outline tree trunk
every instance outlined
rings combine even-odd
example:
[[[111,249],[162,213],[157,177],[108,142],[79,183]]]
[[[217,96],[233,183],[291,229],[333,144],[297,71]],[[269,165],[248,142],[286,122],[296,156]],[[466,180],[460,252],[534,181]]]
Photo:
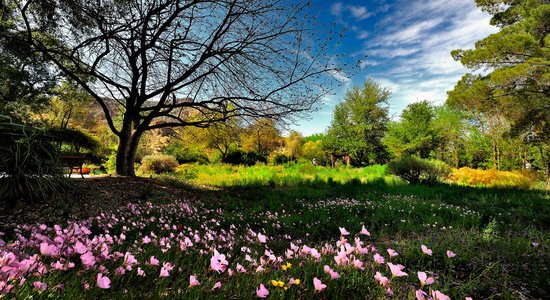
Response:
[[[124,176],[135,176],[135,172],[134,167],[136,155],[139,143],[142,133],[137,131],[133,132],[130,130],[123,130],[119,138],[119,144],[117,149],[116,164],[116,171],[117,175]]]

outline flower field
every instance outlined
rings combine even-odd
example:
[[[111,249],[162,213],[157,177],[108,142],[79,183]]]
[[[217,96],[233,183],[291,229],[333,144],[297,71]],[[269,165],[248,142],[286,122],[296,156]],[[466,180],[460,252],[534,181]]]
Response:
[[[157,201],[154,196],[146,201],[134,201],[112,211],[105,211],[96,216],[60,224],[21,224],[0,242],[0,290],[5,298],[59,298],[66,299],[89,298],[155,298],[216,299],[237,298],[302,299],[307,298],[330,299],[378,299],[382,298],[415,299],[455,299],[495,297],[514,298],[522,294],[535,298],[543,296],[548,287],[546,266],[549,261],[547,226],[533,219],[518,226],[507,224],[511,217],[527,220],[526,211],[508,208],[508,216],[494,207],[484,210],[465,202],[462,206],[445,202],[437,191],[425,191],[426,197],[402,190],[391,193],[379,190],[369,191],[369,186],[352,184],[331,189],[264,189],[203,192],[206,198]],[[547,210],[548,196],[530,194],[536,205],[536,196]],[[524,194],[508,193],[508,202],[526,198]],[[489,211],[495,214],[487,221]],[[356,197],[338,197],[348,194]]]

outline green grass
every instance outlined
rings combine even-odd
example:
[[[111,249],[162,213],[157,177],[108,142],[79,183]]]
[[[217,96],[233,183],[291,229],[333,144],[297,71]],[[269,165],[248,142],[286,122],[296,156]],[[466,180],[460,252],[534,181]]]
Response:
[[[94,284],[95,272],[83,271],[77,263],[74,273],[52,273],[42,280],[52,286],[62,282],[66,291],[62,294],[50,290],[37,295],[29,284],[24,284],[15,298],[83,298],[110,298],[114,299],[147,298],[219,299],[226,298],[253,299],[260,282],[270,289],[269,299],[379,299],[385,297],[385,291],[373,278],[375,272],[380,271],[387,276],[391,275],[386,267],[373,265],[372,254],[357,256],[368,265],[362,271],[349,266],[336,267],[332,252],[323,256],[319,262],[301,258],[285,259],[293,264],[292,270],[285,272],[272,265],[266,272],[254,273],[255,267],[245,261],[242,247],[250,247],[253,260],[264,256],[265,247],[249,236],[250,230],[268,235],[267,247],[277,255],[283,255],[293,240],[320,250],[327,243],[334,248],[340,236],[338,227],[344,227],[353,234],[347,238],[352,242],[363,224],[372,233],[370,237],[361,237],[366,243],[375,245],[380,253],[388,259],[386,248],[392,248],[401,254],[391,260],[406,266],[407,277],[392,279],[392,288],[398,299],[414,299],[414,290],[419,288],[416,271],[430,271],[438,278],[431,287],[459,300],[467,296],[479,299],[546,298],[550,290],[550,217],[550,193],[538,190],[494,189],[449,185],[410,185],[394,177],[385,175],[383,165],[359,169],[347,168],[334,169],[304,165],[239,167],[215,165],[211,166],[187,165],[180,169],[178,176],[158,176],[155,181],[167,186],[180,186],[196,197],[186,200],[185,213],[178,212],[182,206],[168,201],[156,201],[162,191],[148,196],[152,204],[139,204],[141,209],[117,211],[116,218],[107,213],[105,219],[93,221],[92,232],[99,233],[106,229],[115,237],[124,233],[128,242],[113,246],[113,251],[131,251],[141,263],[153,255],[162,261],[170,261],[177,266],[169,278],[158,278],[159,267],[141,265],[148,274],[146,278],[137,276],[134,270],[123,276],[112,274],[121,261],[105,262],[111,271],[112,289],[100,290]],[[140,245],[141,237],[155,231],[159,237],[169,237],[174,231],[162,227],[166,224],[188,226],[194,230],[189,235],[214,236],[181,252],[177,243],[170,250],[162,251],[158,245]],[[230,255],[230,266],[234,270],[238,261],[247,268],[248,273],[229,276],[208,270],[212,246],[217,246],[220,252]],[[291,277],[300,278],[303,283],[286,291],[268,285],[272,279],[286,281]],[[336,269],[343,277],[333,281],[322,271],[324,263]],[[316,276],[329,286],[321,293],[313,292],[312,281]],[[189,274],[194,274],[202,282],[200,287],[188,288]],[[420,247],[423,243],[433,250],[433,257],[422,254]],[[223,283],[222,289],[214,293],[209,290],[217,280]],[[82,289],[83,278],[93,286],[88,292]],[[458,255],[450,260],[445,254],[449,249]],[[225,237],[235,245],[228,247],[219,237]]]

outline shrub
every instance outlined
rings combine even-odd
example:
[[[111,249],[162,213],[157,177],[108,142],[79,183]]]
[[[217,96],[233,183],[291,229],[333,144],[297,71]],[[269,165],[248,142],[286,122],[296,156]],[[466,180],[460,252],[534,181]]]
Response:
[[[280,153],[274,153],[270,158],[271,163],[275,165],[280,165],[291,162],[292,160],[292,158],[284,154]]]
[[[247,165],[251,166],[259,162],[262,163],[267,163],[267,157],[261,154],[254,152],[247,152],[240,150],[231,150],[226,156],[223,162],[234,165]]]
[[[3,124],[9,128],[2,127],[0,131],[0,138],[3,142],[0,148],[0,173],[4,173],[0,180],[0,197],[12,205],[18,201],[31,202],[44,200],[53,193],[58,192],[62,192],[71,187],[70,182],[64,177],[63,170],[59,162],[59,153],[57,148],[53,143],[51,137],[45,135],[32,128],[24,127],[19,128]]]
[[[439,181],[443,181],[450,173],[450,169],[444,162],[433,160],[428,160],[413,156],[406,156],[389,163],[387,169],[388,173],[395,175],[412,184],[420,183],[433,184]]]
[[[482,170],[464,167],[462,168],[453,170],[450,176],[450,180],[455,183],[462,185],[487,187],[492,188],[509,188],[530,189],[537,181],[536,174],[531,172],[523,171],[499,171],[495,169]]]
[[[171,172],[175,172],[176,168],[179,166],[178,162],[175,157],[168,155],[157,154],[153,155],[150,155],[143,157],[141,165],[138,171],[144,174],[148,174],[152,173],[159,174]]]

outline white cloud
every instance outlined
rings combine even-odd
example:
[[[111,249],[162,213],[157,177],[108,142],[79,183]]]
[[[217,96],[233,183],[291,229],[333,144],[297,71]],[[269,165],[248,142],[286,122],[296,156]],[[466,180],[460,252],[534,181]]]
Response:
[[[336,16],[340,16],[342,13],[343,8],[343,4],[340,2],[336,2],[331,6],[331,10],[330,10],[332,15]]]
[[[363,20],[371,16],[373,14],[372,13],[368,11],[368,9],[364,6],[348,5],[346,7],[357,20]]]
[[[359,32],[358,30],[357,39],[358,39],[362,40],[367,38],[369,36],[369,32],[368,31],[360,30]]]

